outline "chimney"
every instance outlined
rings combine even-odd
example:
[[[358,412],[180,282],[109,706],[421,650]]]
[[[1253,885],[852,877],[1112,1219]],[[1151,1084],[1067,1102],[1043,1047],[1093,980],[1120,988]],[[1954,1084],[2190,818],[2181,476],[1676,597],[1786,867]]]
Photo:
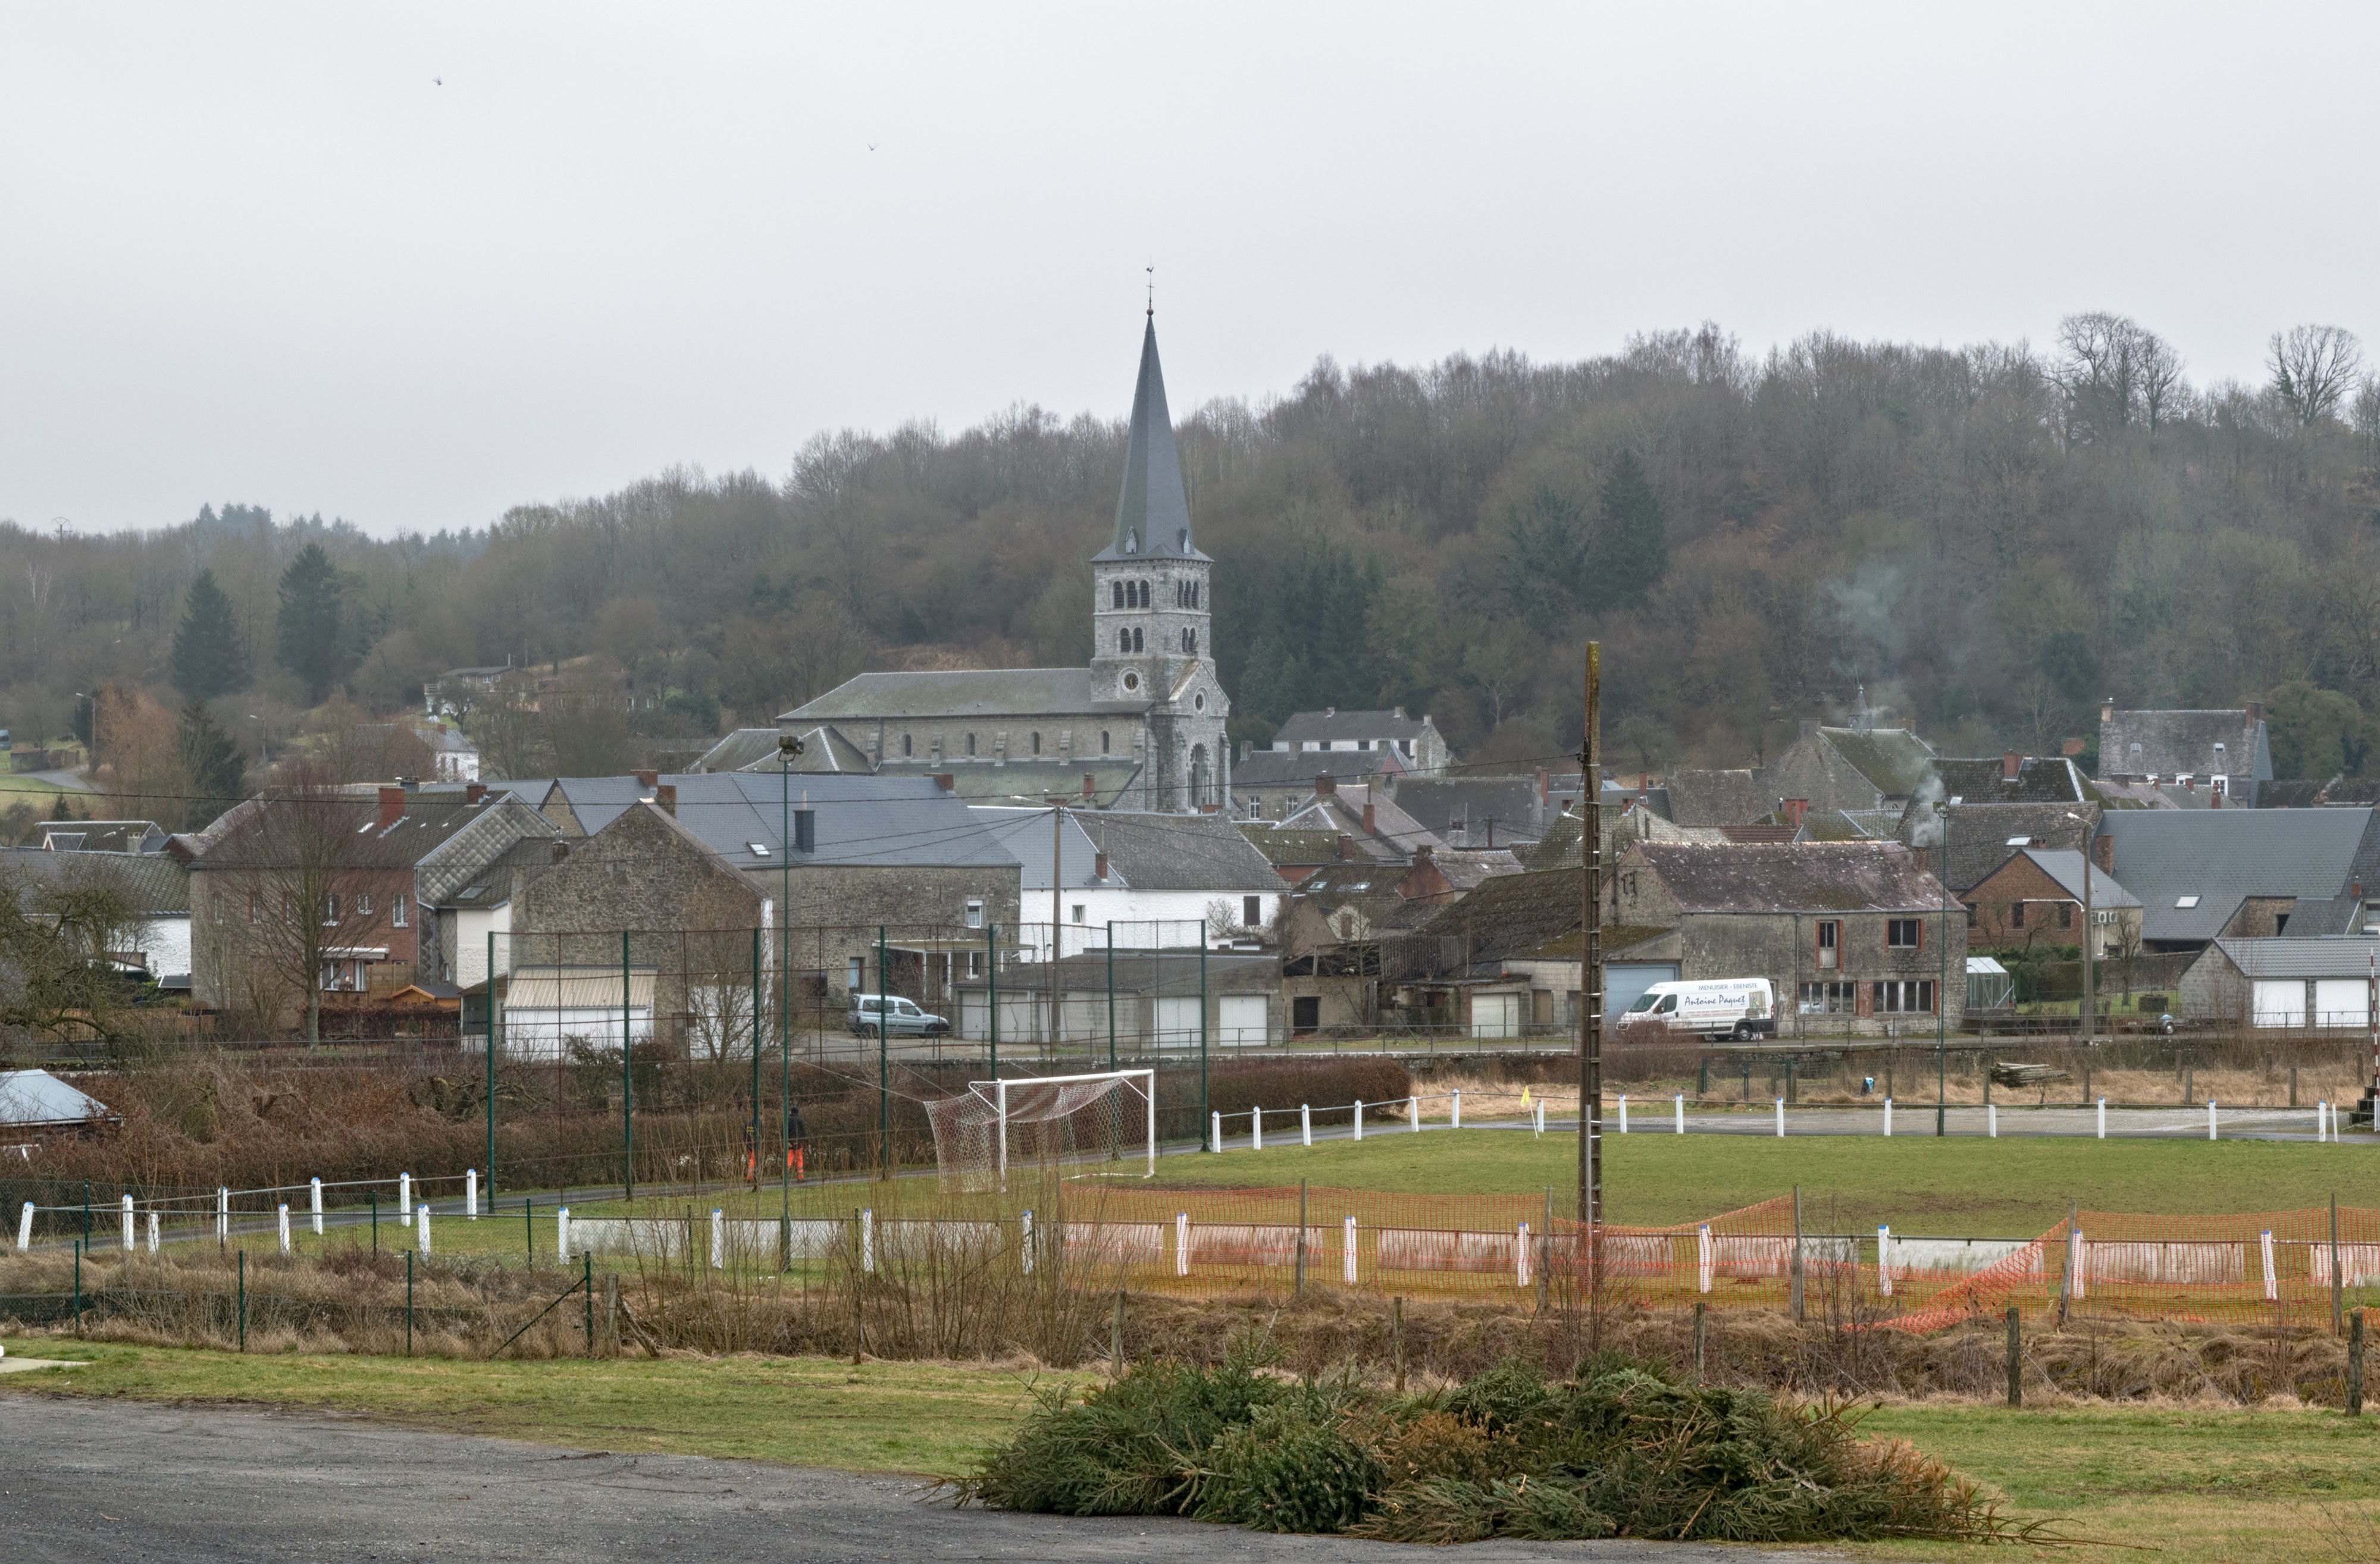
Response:
[[[1342,862],[1352,861],[1354,855],[1353,840],[1349,835],[1342,834],[1337,837],[1337,858]]]
[[[2350,897],[2361,902],[2363,895],[2362,882],[2359,879],[2350,882]]]
[[[2218,809],[2223,806],[2224,794],[2222,789],[2210,787],[2210,797],[2209,807]]]
[[[569,855],[569,847],[563,842],[558,840],[552,843],[551,849],[550,863],[558,865],[565,861]]]
[[[2115,709],[2112,695],[2104,700],[2100,711],[2100,719],[2103,723],[2112,722]]]
[[[2097,839],[2096,855],[2097,867],[2101,873],[2112,875],[2115,844],[2113,836],[2102,833]]]
[[[1549,782],[1548,772],[1546,768],[1541,767],[1536,770],[1538,802],[1541,807],[1549,796]]]
[[[658,772],[651,770],[638,770],[633,773],[638,783],[642,787],[650,789],[658,787]]]
[[[1362,817],[1363,828],[1366,834],[1377,834],[1376,815],[1376,806],[1367,800],[1363,806]]]
[[[2022,756],[2016,752],[2008,752],[2002,758],[2002,776],[2004,781],[2013,782],[2019,779],[2022,767]]]
[[[939,785],[944,793],[955,793],[955,773],[931,773],[931,780]]]
[[[1099,851],[1095,856],[1095,878],[1104,883],[1109,879],[1109,855],[1104,851]]]
[[[380,828],[384,830],[394,825],[405,816],[407,806],[407,791],[402,784],[381,785],[378,790],[379,815],[378,821]]]
[[[677,792],[675,784],[656,784],[655,801],[662,809],[673,818],[676,816]]]
[[[1809,808],[1809,800],[1801,798],[1787,798],[1784,803],[1787,823],[1797,830],[1804,823]]]
[[[1082,786],[1082,797],[1087,803],[1094,801],[1096,797],[1096,781],[1094,773],[1087,771],[1084,775]]]
[[[478,804],[487,796],[488,790],[485,784],[477,782],[467,784],[466,800],[468,804]]]
[[[794,838],[792,845],[795,851],[813,855],[816,850],[816,811],[805,806],[793,813]]]
[[[1330,773],[1324,772],[1315,777],[1314,791],[1318,796],[1327,796],[1335,794],[1335,781]]]
[[[419,779],[416,777],[407,777],[400,776],[395,779],[397,784],[407,794],[417,791],[419,785]]]
[[[2264,704],[2260,701],[2251,701],[2246,704],[2246,726],[2251,732],[2264,721]]]
[[[1242,763],[1245,762],[1252,749],[1254,740],[1242,739],[1238,746],[1237,759]]]

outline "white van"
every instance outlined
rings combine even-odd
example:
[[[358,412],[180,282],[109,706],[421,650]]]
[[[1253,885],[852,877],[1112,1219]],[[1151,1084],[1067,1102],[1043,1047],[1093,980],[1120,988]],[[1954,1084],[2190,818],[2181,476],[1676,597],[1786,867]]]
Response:
[[[1766,978],[1728,979],[1659,982],[1650,986],[1619,1019],[1617,1030],[1623,1038],[1690,1033],[1711,1038],[1729,1036],[1744,1040],[1777,1031],[1771,983]]]

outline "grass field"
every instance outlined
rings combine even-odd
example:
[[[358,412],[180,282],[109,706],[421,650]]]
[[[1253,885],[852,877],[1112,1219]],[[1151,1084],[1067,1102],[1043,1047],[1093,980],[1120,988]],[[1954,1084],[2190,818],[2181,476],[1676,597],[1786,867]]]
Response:
[[[2336,1194],[2344,1205],[2380,1205],[2380,1166],[2362,1146],[2300,1143],[1932,1137],[1696,1135],[1608,1135],[1604,1143],[1608,1211],[1618,1223],[1665,1226],[1802,1190],[1809,1225],[1854,1232],[1889,1222],[1897,1231],[1948,1236],[2035,1236],[2064,1217],[2070,1203],[2095,1209],[2146,1213],[2244,1212],[2319,1206]],[[1494,1132],[1378,1134],[1364,1141],[1160,1159],[1158,1182],[1184,1187],[1268,1186],[1307,1179],[1318,1184],[1415,1193],[1563,1193],[1576,1188],[1577,1137]]]
[[[240,1355],[18,1339],[7,1342],[9,1353],[77,1358],[91,1365],[67,1372],[0,1376],[0,1391],[338,1410],[413,1426],[622,1451],[674,1452],[900,1473],[951,1474],[1015,1425],[1036,1384],[1079,1377],[1006,1369],[759,1358],[486,1364],[376,1358]],[[2017,1520],[2065,1517],[2071,1535],[2157,1550],[2181,1564],[2237,1564],[2276,1557],[2349,1560],[2380,1553],[2380,1423],[2309,1411],[2220,1412],[2182,1409],[2009,1411],[1926,1402],[1881,1408],[1862,1425],[1870,1436],[1906,1438],[2004,1497]],[[1894,1545],[1849,1551],[1881,1558],[1969,1558],[1973,1549]]]

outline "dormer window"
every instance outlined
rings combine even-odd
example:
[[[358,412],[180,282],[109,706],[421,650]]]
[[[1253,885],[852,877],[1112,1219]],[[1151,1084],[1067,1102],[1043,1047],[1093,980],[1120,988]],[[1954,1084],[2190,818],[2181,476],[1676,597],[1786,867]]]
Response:
[[[1184,528],[1178,532],[1177,543],[1178,547],[1177,552],[1184,553],[1189,552],[1190,538],[1188,530]]]
[[[1137,554],[1139,546],[1136,529],[1127,531],[1124,552],[1128,554]]]

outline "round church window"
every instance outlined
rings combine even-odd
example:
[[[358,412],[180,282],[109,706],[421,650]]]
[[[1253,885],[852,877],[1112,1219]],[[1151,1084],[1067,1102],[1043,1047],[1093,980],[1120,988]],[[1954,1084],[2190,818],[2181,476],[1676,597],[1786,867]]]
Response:
[[[1137,690],[1139,683],[1138,675],[1135,673],[1126,673],[1123,678],[1123,685],[1125,690],[1129,691]]]
[[[1200,693],[1194,697],[1194,709],[1203,711],[1206,704],[1204,695]]]

